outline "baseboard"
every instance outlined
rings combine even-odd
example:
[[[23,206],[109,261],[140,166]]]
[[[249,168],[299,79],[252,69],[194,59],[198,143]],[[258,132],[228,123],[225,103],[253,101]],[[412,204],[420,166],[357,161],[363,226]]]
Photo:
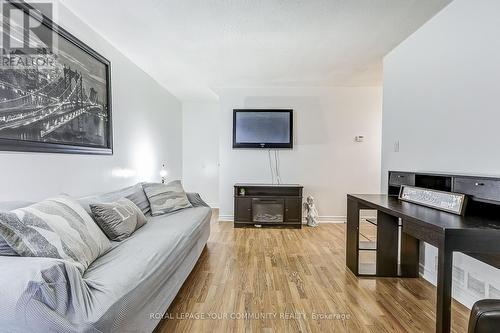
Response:
[[[234,215],[219,215],[219,221],[223,221],[234,222]]]
[[[318,218],[319,222],[324,223],[345,223],[346,221],[346,216],[319,216]],[[234,215],[219,215],[219,221],[223,221],[232,222],[234,221]],[[306,221],[304,217],[302,223],[306,225]]]
[[[324,223],[346,223],[346,216],[319,216],[318,218],[319,222]],[[305,219],[303,220],[304,222],[302,223],[306,223]]]

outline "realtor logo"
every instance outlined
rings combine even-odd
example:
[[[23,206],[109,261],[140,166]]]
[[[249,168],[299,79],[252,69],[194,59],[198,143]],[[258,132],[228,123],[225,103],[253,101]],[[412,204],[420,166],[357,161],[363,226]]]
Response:
[[[16,1],[2,0],[3,19],[2,26],[2,54],[43,54],[52,53],[53,34],[51,33],[52,27],[52,3],[43,2],[24,3]]]
[[[54,56],[53,52],[55,39],[54,38],[52,19],[53,13],[53,4],[49,2],[38,2],[34,1],[29,3],[11,0],[0,0],[2,11],[2,21],[0,26],[2,31],[2,40],[0,69],[13,69],[17,70],[28,69],[38,69],[45,68],[49,69],[54,67]]]

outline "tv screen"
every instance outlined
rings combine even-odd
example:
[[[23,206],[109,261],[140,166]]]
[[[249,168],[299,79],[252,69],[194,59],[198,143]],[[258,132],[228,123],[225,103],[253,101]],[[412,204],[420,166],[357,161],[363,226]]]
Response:
[[[233,148],[293,148],[293,110],[271,110],[235,109],[233,112]]]

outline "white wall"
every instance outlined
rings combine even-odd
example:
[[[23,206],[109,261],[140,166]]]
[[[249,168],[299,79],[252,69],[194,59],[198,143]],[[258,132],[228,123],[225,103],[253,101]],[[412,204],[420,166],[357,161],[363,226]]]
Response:
[[[114,154],[109,156],[72,155],[31,153],[10,153],[0,152],[0,200],[36,200],[63,192],[76,196],[116,189],[143,180],[159,180],[158,174],[163,160],[168,163],[171,178],[180,178],[182,174],[182,111],[180,102],[98,35],[75,15],[60,5],[58,8],[59,14],[55,19],[60,25],[111,61],[112,67],[112,98],[114,142]]]
[[[203,199],[213,207],[219,207],[219,170],[218,166],[219,162],[219,111],[219,104],[215,102],[183,102],[183,109],[183,184],[187,192],[188,191],[200,193]]]
[[[386,56],[384,63],[383,142],[382,165],[382,184],[387,184],[387,169],[404,170],[454,172],[458,173],[500,175],[499,133],[500,115],[500,40],[498,36],[500,21],[498,17],[500,2],[496,0],[455,0],[442,11]],[[488,297],[499,297],[500,281],[500,271],[458,253],[455,257],[455,273],[464,272],[464,278],[459,274],[454,275],[454,295],[466,305],[470,306],[476,299]],[[435,267],[436,249],[426,244],[424,276],[433,282],[436,276]],[[470,278],[478,279],[485,283],[485,293],[475,293],[466,287]],[[400,140],[400,152],[394,152],[394,142]]]
[[[232,218],[233,212],[233,184],[239,182],[271,182],[267,150],[232,149],[232,109],[237,108],[294,108],[294,150],[281,150],[281,174],[283,183],[301,183],[304,187],[304,196],[313,195],[316,199],[318,210],[324,220],[344,220],[346,213],[346,193],[378,193],[380,188],[381,114],[381,98],[382,92],[380,87],[340,88],[265,88],[243,89],[223,89],[219,90],[220,104],[219,133],[220,175],[219,188],[221,217]],[[365,135],[365,142],[357,143],[353,140],[356,135]]]

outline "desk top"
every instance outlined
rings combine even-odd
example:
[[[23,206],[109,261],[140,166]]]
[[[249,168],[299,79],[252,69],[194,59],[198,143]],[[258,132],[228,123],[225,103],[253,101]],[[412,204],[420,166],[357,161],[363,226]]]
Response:
[[[468,229],[482,230],[486,229],[493,230],[500,230],[500,217],[477,216],[471,215],[461,216],[431,208],[400,200],[396,196],[392,196],[375,194],[347,194],[348,199],[353,199],[368,207],[382,211],[390,215],[396,216],[405,219],[409,219],[423,222],[443,231],[451,229],[470,230]]]
[[[303,188],[303,186],[299,184],[279,184],[259,183],[237,183],[233,186],[236,187],[270,187],[289,188]]]

